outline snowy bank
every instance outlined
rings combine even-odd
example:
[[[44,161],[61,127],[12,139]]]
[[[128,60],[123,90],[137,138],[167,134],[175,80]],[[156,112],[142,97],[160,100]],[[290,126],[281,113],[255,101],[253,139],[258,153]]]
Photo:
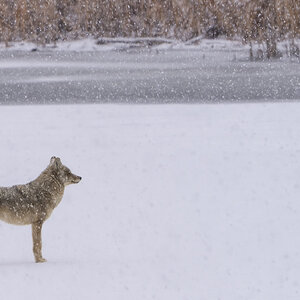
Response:
[[[192,50],[209,51],[214,50],[218,51],[222,50],[229,51],[227,50],[235,51],[244,50],[250,48],[237,41],[232,41],[224,39],[212,40],[200,37],[184,42],[177,40],[158,38],[102,38],[96,39],[90,38],[71,41],[60,41],[54,44],[48,44],[44,46],[26,42],[11,42],[7,48],[4,43],[0,43],[0,50],[3,51],[74,51],[78,52],[91,51],[124,51],[148,49],[157,50]]]

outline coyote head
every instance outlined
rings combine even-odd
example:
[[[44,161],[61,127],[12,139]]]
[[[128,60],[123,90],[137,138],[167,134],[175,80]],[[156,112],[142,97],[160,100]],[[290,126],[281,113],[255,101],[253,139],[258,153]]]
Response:
[[[52,173],[56,178],[58,180],[64,184],[65,186],[71,184],[79,183],[81,179],[81,177],[76,175],[71,172],[69,168],[68,168],[62,164],[60,158],[53,156],[50,161],[50,166]]]

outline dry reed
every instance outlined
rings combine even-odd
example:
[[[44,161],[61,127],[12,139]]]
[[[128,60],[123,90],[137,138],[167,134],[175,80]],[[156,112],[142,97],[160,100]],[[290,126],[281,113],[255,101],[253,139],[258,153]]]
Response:
[[[296,0],[132,0],[128,1],[120,0],[19,0],[12,1],[8,0],[0,0],[0,41],[7,44],[11,41],[25,40],[43,44],[66,39],[74,39],[87,36],[102,37],[168,37],[186,40],[203,34],[213,38],[221,34],[229,38],[234,37],[240,38],[247,43],[257,42],[266,44],[268,57],[277,56],[276,44],[280,40],[289,39],[293,45],[296,37],[300,36],[300,2]]]

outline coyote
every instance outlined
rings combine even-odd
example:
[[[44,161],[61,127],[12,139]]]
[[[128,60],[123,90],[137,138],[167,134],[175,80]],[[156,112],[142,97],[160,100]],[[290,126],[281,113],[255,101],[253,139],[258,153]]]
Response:
[[[8,223],[18,225],[32,225],[33,251],[36,263],[38,263],[47,261],[42,256],[42,245],[41,232],[43,223],[49,218],[52,212],[62,199],[65,186],[70,184],[77,183],[81,180],[81,177],[71,173],[70,169],[63,165],[59,157],[52,157],[48,166],[35,180],[23,185],[15,185],[11,187],[0,187],[0,219]]]

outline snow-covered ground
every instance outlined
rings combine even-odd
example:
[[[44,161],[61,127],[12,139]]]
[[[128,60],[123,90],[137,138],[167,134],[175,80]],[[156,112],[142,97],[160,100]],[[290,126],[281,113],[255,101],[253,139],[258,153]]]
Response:
[[[75,173],[84,178],[79,184],[67,187],[63,201],[45,224],[43,232],[44,255],[49,262],[36,265],[33,261],[30,227],[21,227],[0,223],[0,299],[12,300],[23,299],[106,299],[145,299],[267,300],[300,299],[300,237],[299,233],[300,207],[299,197],[300,189],[300,133],[299,126],[300,104],[276,104],[188,105],[128,106],[124,105],[30,106],[1,107],[0,114],[1,149],[0,168],[1,186],[23,183],[35,178],[49,162],[51,155],[57,155]]]

